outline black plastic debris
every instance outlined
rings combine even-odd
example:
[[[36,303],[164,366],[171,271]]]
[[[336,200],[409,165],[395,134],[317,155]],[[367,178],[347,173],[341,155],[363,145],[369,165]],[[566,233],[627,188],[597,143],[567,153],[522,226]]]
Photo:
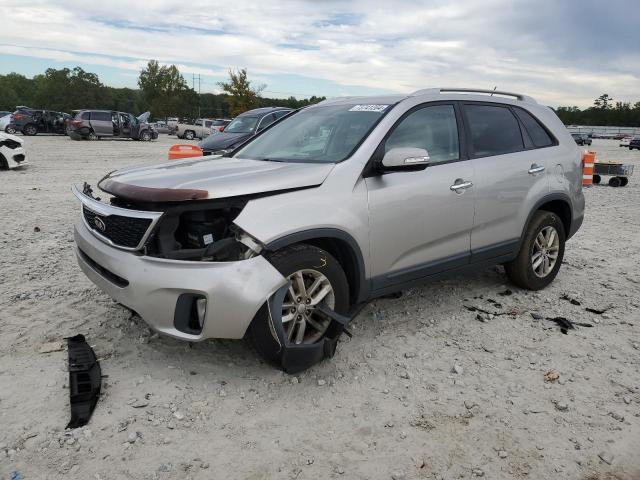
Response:
[[[581,304],[579,301],[573,298],[566,294],[564,294],[559,298],[566,301],[568,301],[573,305],[580,306]]]
[[[593,327],[593,325],[588,323],[580,322],[573,322],[564,317],[548,317],[547,320],[553,321],[560,326],[561,332],[566,335],[570,329],[575,329],[575,325],[586,327]]]
[[[602,309],[597,309],[588,307],[584,309],[588,312],[600,315],[604,314],[606,312],[612,308],[610,307]]]
[[[289,287],[289,283],[275,293],[269,301],[269,310],[273,328],[280,344],[280,363],[284,371],[290,374],[296,373],[307,369],[326,358],[332,358],[335,353],[339,337],[343,332],[351,338],[352,334],[346,328],[353,317],[347,317],[340,314],[323,305],[316,306],[316,311],[332,320],[323,339],[313,344],[296,344],[289,341],[287,337],[280,317],[282,309],[275,306],[282,305],[282,303]]]
[[[513,292],[509,289],[507,289],[503,291],[498,293],[498,295],[503,296],[507,296],[512,295]]]
[[[80,334],[73,337],[67,338],[68,346],[68,361],[71,419],[66,428],[77,428],[86,425],[89,421],[94,410],[100,394],[101,386],[101,369],[94,352],[87,343],[84,336]]]

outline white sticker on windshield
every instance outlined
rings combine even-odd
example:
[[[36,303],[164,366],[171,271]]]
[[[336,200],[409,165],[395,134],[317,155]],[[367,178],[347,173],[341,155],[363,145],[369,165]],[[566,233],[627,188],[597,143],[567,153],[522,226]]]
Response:
[[[389,105],[378,105],[375,104],[371,105],[356,105],[349,109],[349,111],[356,111],[375,112],[380,113],[384,111]]]

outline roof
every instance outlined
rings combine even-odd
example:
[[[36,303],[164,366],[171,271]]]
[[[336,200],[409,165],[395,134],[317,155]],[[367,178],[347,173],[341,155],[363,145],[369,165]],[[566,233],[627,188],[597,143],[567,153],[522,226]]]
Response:
[[[286,107],[262,107],[260,108],[254,109],[244,112],[237,116],[254,116],[263,115],[271,112],[278,111],[283,111],[281,110],[290,111],[294,109]]]

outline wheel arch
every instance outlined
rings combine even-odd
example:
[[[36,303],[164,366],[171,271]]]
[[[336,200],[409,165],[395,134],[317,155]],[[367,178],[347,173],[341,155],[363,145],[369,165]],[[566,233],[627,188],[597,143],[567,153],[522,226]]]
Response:
[[[526,230],[535,212],[541,210],[549,211],[557,215],[562,221],[567,240],[570,237],[573,218],[573,212],[571,200],[566,194],[552,194],[544,197],[537,202],[529,214],[522,233],[521,238],[524,238]]]
[[[304,243],[316,246],[328,252],[336,258],[345,272],[350,288],[350,303],[354,305],[364,302],[368,297],[370,289],[365,274],[365,265],[361,250],[356,240],[348,233],[338,229],[330,228],[320,228],[302,231],[287,235],[274,240],[265,245],[266,251],[273,252],[297,243]]]

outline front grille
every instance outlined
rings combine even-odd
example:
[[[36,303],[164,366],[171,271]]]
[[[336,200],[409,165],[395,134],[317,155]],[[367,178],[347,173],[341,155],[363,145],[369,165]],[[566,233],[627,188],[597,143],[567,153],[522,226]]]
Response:
[[[87,224],[93,231],[110,240],[116,245],[128,248],[134,248],[138,246],[144,237],[153,220],[146,218],[138,218],[115,215],[103,216],[96,213],[83,206],[83,214]]]

